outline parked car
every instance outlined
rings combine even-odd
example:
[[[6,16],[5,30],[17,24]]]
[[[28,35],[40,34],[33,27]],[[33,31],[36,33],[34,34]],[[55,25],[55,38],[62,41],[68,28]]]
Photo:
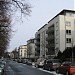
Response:
[[[43,67],[45,59],[43,58],[39,58],[35,64],[35,67],[39,67],[37,68],[42,67]]]
[[[27,64],[28,60],[27,59],[23,59],[22,63],[25,64]]]
[[[66,75],[70,75],[71,73],[71,75],[75,74],[75,63],[69,62],[63,62],[65,63],[61,63],[63,64],[57,68],[56,71],[58,73],[65,74]]]
[[[2,75],[4,71],[4,67],[6,63],[5,61],[1,60],[0,61],[0,75]]]
[[[35,66],[35,62],[32,62],[32,66]]]
[[[26,64],[28,65],[32,65],[32,62],[28,60]]]
[[[56,70],[60,65],[60,63],[58,59],[48,59],[50,60],[45,60],[44,62],[43,69],[50,70]]]

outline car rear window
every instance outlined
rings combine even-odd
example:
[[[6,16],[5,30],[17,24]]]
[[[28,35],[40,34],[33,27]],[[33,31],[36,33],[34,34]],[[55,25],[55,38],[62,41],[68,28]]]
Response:
[[[71,63],[71,66],[75,66],[75,63]]]
[[[52,63],[52,61],[47,61],[47,63]]]
[[[59,60],[48,60],[47,63],[59,63]]]
[[[53,60],[54,63],[59,63],[59,60]]]

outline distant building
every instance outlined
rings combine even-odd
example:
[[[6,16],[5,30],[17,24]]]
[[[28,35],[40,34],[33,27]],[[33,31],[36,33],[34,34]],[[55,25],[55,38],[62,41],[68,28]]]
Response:
[[[10,54],[10,58],[14,59],[14,53],[12,51]]]
[[[27,42],[27,57],[30,59],[34,60],[35,58],[35,42],[34,44],[35,40],[36,39],[29,39]]]
[[[18,51],[16,47],[12,52],[9,52],[9,57],[13,59],[17,59],[18,57]]]
[[[14,59],[14,53],[12,52],[8,52],[8,58]]]
[[[17,59],[18,57],[18,51],[16,47],[12,52],[8,52],[8,56],[13,59]]]
[[[27,58],[27,45],[22,45],[21,46],[20,45],[18,49],[19,57],[20,58]]]

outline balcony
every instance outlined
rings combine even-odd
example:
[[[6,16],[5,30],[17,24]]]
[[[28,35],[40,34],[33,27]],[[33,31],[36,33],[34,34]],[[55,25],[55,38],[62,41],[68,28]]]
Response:
[[[46,34],[48,34],[52,32],[54,32],[54,28],[53,27],[49,29],[46,31]]]
[[[46,41],[48,41],[54,39],[54,35],[50,35],[52,36],[48,36],[46,39]]]
[[[52,49],[56,46],[52,43],[53,44],[46,44],[46,47]]]
[[[40,40],[40,36],[38,36],[34,39],[39,40]]]
[[[40,42],[39,41],[35,43],[36,46],[40,46]]]
[[[40,48],[38,47],[34,50],[36,51],[40,51]]]
[[[35,56],[38,56],[39,58],[40,52],[40,48],[38,46],[35,50]]]

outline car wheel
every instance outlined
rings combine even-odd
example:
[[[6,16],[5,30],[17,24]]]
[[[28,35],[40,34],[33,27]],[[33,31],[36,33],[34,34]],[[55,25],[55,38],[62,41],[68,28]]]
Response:
[[[38,68],[38,65],[36,65],[36,68]]]
[[[44,71],[45,69],[45,67],[43,66]]]
[[[67,70],[65,75],[69,75],[69,72]]]
[[[50,66],[49,68],[49,72],[51,70]]]
[[[59,73],[59,71],[60,70],[56,69],[56,73]]]

